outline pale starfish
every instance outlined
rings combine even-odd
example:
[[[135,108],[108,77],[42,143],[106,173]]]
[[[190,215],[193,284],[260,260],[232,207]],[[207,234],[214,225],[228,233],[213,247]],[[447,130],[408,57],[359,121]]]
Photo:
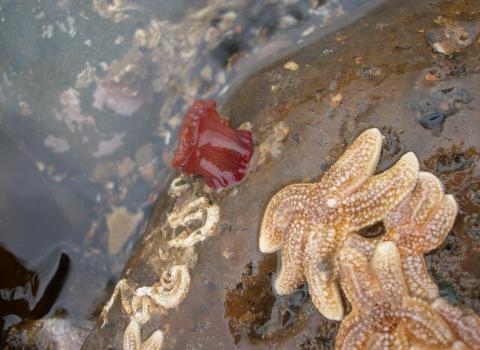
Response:
[[[445,195],[442,184],[436,176],[427,172],[420,172],[417,184],[414,191],[398,206],[385,217],[384,222],[387,232],[386,236],[375,239],[365,239],[357,235],[347,238],[348,244],[354,246],[370,257],[376,245],[381,241],[392,241],[398,246],[402,260],[402,266],[406,276],[408,288],[412,294],[428,301],[436,299],[439,295],[438,288],[431,279],[426,266],[423,255],[440,246],[451,229],[458,211],[457,203],[452,195]]]
[[[289,294],[306,280],[308,282],[313,303],[325,317],[335,320],[342,320],[344,313],[342,301],[338,288],[334,263],[335,254],[347,236],[363,227],[381,220],[413,190],[417,179],[419,165],[416,156],[410,152],[406,154],[390,169],[380,174],[372,176],[378,163],[382,145],[382,135],[378,129],[369,129],[361,134],[316,184],[297,184],[288,186],[274,196],[268,205],[261,225],[259,241],[260,250],[266,254],[282,248],[282,266],[274,284],[276,292],[281,295]]]
[[[457,339],[444,319],[426,302],[419,298],[410,296],[406,282],[403,274],[399,251],[393,242],[382,242],[376,248],[370,263],[365,256],[355,249],[347,245],[343,247],[339,255],[339,262],[342,287],[353,309],[343,320],[336,338],[336,349],[345,350],[368,349],[404,349],[415,348],[426,349],[467,348],[463,342]]]

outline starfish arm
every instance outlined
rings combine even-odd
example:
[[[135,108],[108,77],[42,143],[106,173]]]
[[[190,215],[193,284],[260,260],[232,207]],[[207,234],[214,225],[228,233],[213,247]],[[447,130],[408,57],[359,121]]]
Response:
[[[367,238],[362,236],[358,234],[349,235],[343,244],[343,246],[352,248],[359,252],[363,255],[369,260],[373,255],[375,248],[380,242],[384,241],[384,237],[372,238]]]
[[[262,253],[272,253],[280,249],[285,235],[289,225],[298,211],[303,209],[307,191],[315,184],[294,184],[286,187],[276,194],[269,202],[262,220],[259,238],[259,248]]]
[[[464,312],[460,309],[451,305],[442,298],[438,298],[432,305],[437,312],[441,314],[444,319],[455,331],[463,342],[467,344],[471,349],[480,350],[480,317],[472,313]]]
[[[361,134],[356,139],[324,175],[321,182],[325,184],[333,191],[347,191],[357,187],[366,180],[369,176],[373,174],[378,163],[382,147],[382,135],[378,129],[374,128],[365,131]]]
[[[445,195],[442,200],[438,208],[426,225],[424,231],[425,243],[424,252],[430,251],[438,247],[442,243],[453,226],[458,210],[458,206],[453,196],[451,195]]]
[[[404,297],[403,301],[400,307],[399,314],[406,322],[406,327],[409,333],[428,345],[435,346],[445,346],[449,344],[453,341],[453,335],[450,328],[440,315],[433,310],[430,306],[420,299],[412,297]]]
[[[395,228],[399,226],[411,223],[418,225],[424,225],[433,212],[438,206],[443,196],[443,186],[438,178],[434,175],[428,172],[420,171],[418,177],[418,181],[413,192],[408,196],[386,216],[384,221],[387,231],[391,231],[395,232]]]
[[[309,286],[309,290],[313,303],[322,315],[331,320],[341,320],[344,315],[344,310],[341,295],[338,287],[335,263],[335,252],[339,242],[339,238],[345,234],[342,231],[331,228],[324,230],[314,230],[308,234],[304,265],[305,271],[305,276]]]
[[[363,349],[364,345],[368,339],[368,334],[370,327],[369,322],[365,322],[366,318],[354,312],[350,312],[341,323],[338,333],[335,340],[335,350],[350,350]]]
[[[378,332],[372,335],[366,347],[365,348],[369,350],[408,350],[409,348],[408,340],[405,338],[405,334],[399,334],[401,331],[397,329],[391,333],[389,332]]]
[[[397,303],[401,301],[403,295],[406,295],[408,290],[402,269],[402,264],[400,254],[396,245],[392,242],[388,241],[379,244],[376,248],[372,257],[371,264],[373,271],[379,279],[385,293],[385,297],[394,302]]]
[[[403,257],[402,263],[410,293],[425,300],[433,300],[438,297],[439,293],[438,287],[432,280],[426,266],[423,256],[419,255],[408,255]]]
[[[396,345],[395,349],[412,349],[412,348],[409,343],[408,335],[406,331],[405,325],[404,323],[400,323],[397,327],[394,333],[395,342],[394,344]]]
[[[412,209],[410,215],[414,223],[418,225],[422,225],[426,223],[429,218],[440,203],[444,195],[443,186],[439,179],[433,174],[426,172],[420,172],[417,187],[413,193],[410,203]]]
[[[353,310],[357,310],[363,314],[374,308],[382,297],[383,292],[378,280],[371,270],[366,256],[359,251],[348,246],[344,245],[339,254],[338,259],[338,263],[342,288],[347,298],[351,305]]]
[[[291,293],[300,285],[304,282],[303,265],[303,253],[305,245],[304,222],[301,218],[297,218],[289,227],[287,234],[285,243],[281,253],[281,267],[274,283],[274,288],[278,295],[286,295]]]
[[[378,175],[370,177],[367,181],[352,193],[339,203],[339,208],[346,214],[346,220],[352,232],[381,220],[412,191],[415,186],[417,179],[419,166],[418,161],[414,153],[410,152],[402,156],[396,164],[389,169]]]
[[[322,259],[316,263],[308,264],[305,272],[307,281],[309,286],[309,290],[313,304],[323,316],[330,320],[341,321],[344,315],[344,309],[341,295],[336,280],[333,275],[333,271],[323,271],[328,270],[332,267],[333,263],[327,261],[332,257],[326,257],[322,262]]]

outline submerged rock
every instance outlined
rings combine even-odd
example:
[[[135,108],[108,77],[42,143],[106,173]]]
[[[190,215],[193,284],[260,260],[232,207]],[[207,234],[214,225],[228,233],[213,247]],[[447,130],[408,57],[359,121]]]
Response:
[[[478,229],[480,160],[479,152],[480,110],[475,102],[480,100],[480,50],[476,42],[462,49],[462,54],[454,58],[436,55],[424,38],[425,31],[437,27],[437,16],[449,17],[453,21],[478,20],[480,16],[479,2],[441,1],[433,3],[408,0],[392,0],[373,9],[372,3],[352,17],[349,23],[338,24],[315,42],[240,83],[225,103],[221,114],[229,117],[233,127],[249,121],[258,146],[273,137],[276,125],[282,124],[288,131],[274,157],[265,157],[262,162],[255,160],[250,174],[238,187],[211,194],[200,178],[183,178],[174,182],[173,191],[161,195],[142,240],[125,269],[124,277],[133,289],[115,298],[85,342],[83,349],[121,348],[124,332],[132,317],[142,320],[128,312],[135,289],[159,283],[163,272],[171,269],[172,261],[162,258],[162,253],[173,254],[171,241],[183,241],[209,223],[208,216],[201,210],[193,210],[187,205],[200,197],[206,207],[219,206],[220,216],[213,233],[193,242],[194,250],[179,250],[171,256],[175,264],[187,264],[190,275],[189,291],[175,308],[151,308],[148,319],[140,325],[143,341],[160,328],[164,334],[163,347],[167,349],[319,349],[333,348],[339,322],[327,321],[313,306],[305,286],[290,296],[277,296],[271,289],[278,262],[276,256],[261,254],[258,245],[258,234],[265,207],[274,193],[289,184],[318,179],[360,132],[370,127],[379,127],[385,136],[380,164],[380,171],[393,165],[404,152],[413,151],[419,157],[421,169],[436,174],[459,203],[459,215],[444,247],[429,254],[426,259],[429,269],[443,296],[451,303],[465,305],[480,313],[480,283]],[[441,127],[427,128],[421,123],[426,114],[443,111],[449,115],[441,120]],[[298,69],[290,70],[284,68],[287,62],[294,62]],[[341,95],[341,103],[332,103],[337,97]]]

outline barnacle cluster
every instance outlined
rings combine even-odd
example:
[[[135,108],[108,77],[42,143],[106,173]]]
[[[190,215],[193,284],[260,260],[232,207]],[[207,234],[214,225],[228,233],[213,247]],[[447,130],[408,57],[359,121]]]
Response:
[[[152,334],[146,341],[142,343],[141,325],[150,321],[153,315],[160,316],[179,305],[187,295],[190,285],[190,275],[189,270],[196,264],[197,258],[195,245],[214,235],[216,225],[219,220],[219,208],[217,204],[211,204],[206,195],[196,197],[191,190],[192,185],[181,175],[172,181],[169,191],[169,195],[174,202],[173,208],[168,214],[164,224],[153,232],[161,237],[162,244],[158,249],[158,257],[165,267],[159,276],[159,280],[151,286],[140,286],[125,278],[119,281],[109,301],[105,306],[102,312],[103,327],[108,321],[106,316],[119,295],[123,312],[130,318],[129,324],[125,330],[123,343],[124,349],[138,350],[146,348],[161,349],[165,333],[159,329]]]

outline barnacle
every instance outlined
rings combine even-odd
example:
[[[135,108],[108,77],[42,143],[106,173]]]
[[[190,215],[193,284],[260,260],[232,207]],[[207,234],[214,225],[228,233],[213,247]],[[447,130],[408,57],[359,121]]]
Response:
[[[136,289],[135,293],[135,297],[140,298],[147,297],[157,305],[167,309],[173,308],[179,305],[187,295],[190,284],[190,275],[187,267],[183,265],[179,266],[175,266],[171,267],[170,271],[166,271],[164,272],[160,281],[152,286],[148,287],[141,287]]]
[[[164,336],[162,330],[157,330],[153,333],[150,336],[144,343],[142,340],[142,336],[140,326],[133,318],[127,327],[124,332],[123,341],[123,350],[160,350],[163,345]]]
[[[188,224],[196,220],[204,220],[204,224],[190,233],[184,231],[178,236],[168,242],[169,247],[186,248],[191,247],[207,238],[213,234],[217,223],[219,219],[219,207],[215,204],[210,205],[205,197],[200,197],[186,204],[180,211],[171,213],[167,219],[171,227],[175,228],[179,226],[188,227]]]

